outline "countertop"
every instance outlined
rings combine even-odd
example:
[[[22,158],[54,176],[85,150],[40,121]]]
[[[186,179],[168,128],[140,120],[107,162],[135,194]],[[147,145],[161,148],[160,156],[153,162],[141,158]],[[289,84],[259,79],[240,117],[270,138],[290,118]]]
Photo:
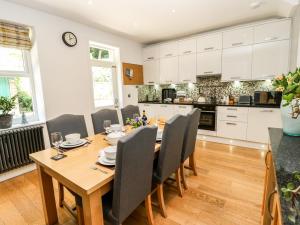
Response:
[[[269,128],[270,141],[272,152],[273,159],[275,166],[278,188],[280,194],[281,212],[282,213],[283,225],[291,225],[300,224],[300,219],[297,220],[295,224],[288,219],[290,203],[286,201],[283,197],[281,190],[282,187],[292,180],[292,174],[295,170],[300,172],[300,137],[294,137],[288,136],[283,133],[282,129],[276,128]]]
[[[179,105],[213,105],[217,106],[234,107],[246,107],[263,108],[280,108],[280,106],[268,105],[253,105],[255,104],[247,105],[234,104],[232,105],[220,103],[207,103],[191,102],[187,103],[189,102],[171,103],[166,103],[159,101],[141,101],[137,103],[139,103],[144,104],[162,104]]]

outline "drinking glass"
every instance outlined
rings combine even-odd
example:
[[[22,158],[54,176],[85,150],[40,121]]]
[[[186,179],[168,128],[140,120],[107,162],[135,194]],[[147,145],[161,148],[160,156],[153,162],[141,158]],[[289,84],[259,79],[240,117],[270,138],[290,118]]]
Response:
[[[63,158],[64,156],[63,152],[60,148],[60,146],[63,142],[63,138],[61,132],[53,132],[55,133],[51,133],[51,142],[53,146],[54,146],[57,151],[57,155],[54,157],[57,159]]]
[[[104,128],[106,133],[110,132],[109,131],[109,129],[111,125],[111,120],[104,120],[103,124],[103,128]]]

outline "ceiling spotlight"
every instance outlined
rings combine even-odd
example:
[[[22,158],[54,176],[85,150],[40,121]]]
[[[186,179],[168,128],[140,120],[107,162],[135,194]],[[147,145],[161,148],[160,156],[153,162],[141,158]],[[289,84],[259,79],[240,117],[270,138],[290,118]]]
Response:
[[[94,3],[92,2],[94,1],[90,0],[88,1],[88,5],[92,5]]]
[[[262,1],[254,1],[250,3],[250,8],[255,9],[259,8],[262,4]]]
[[[174,13],[177,11],[174,9],[172,9],[171,12]]]

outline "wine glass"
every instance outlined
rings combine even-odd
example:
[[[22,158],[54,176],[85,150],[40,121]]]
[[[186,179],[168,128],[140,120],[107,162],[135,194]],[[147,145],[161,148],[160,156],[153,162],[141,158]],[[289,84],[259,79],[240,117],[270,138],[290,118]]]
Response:
[[[57,151],[57,155],[54,157],[57,159],[63,158],[64,156],[63,152],[60,148],[60,146],[63,142],[63,138],[61,132],[53,132],[55,133],[51,133],[51,142],[54,147]]]
[[[103,128],[104,128],[106,133],[110,132],[109,131],[109,129],[111,125],[111,120],[104,120],[103,124]]]

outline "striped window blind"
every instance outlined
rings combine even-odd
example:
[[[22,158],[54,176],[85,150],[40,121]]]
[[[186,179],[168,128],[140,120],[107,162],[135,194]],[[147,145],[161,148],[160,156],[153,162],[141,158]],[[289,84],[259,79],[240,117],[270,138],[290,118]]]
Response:
[[[26,50],[30,50],[32,46],[32,43],[30,37],[30,29],[27,27],[23,26],[0,21],[0,45],[6,47],[11,47]]]

